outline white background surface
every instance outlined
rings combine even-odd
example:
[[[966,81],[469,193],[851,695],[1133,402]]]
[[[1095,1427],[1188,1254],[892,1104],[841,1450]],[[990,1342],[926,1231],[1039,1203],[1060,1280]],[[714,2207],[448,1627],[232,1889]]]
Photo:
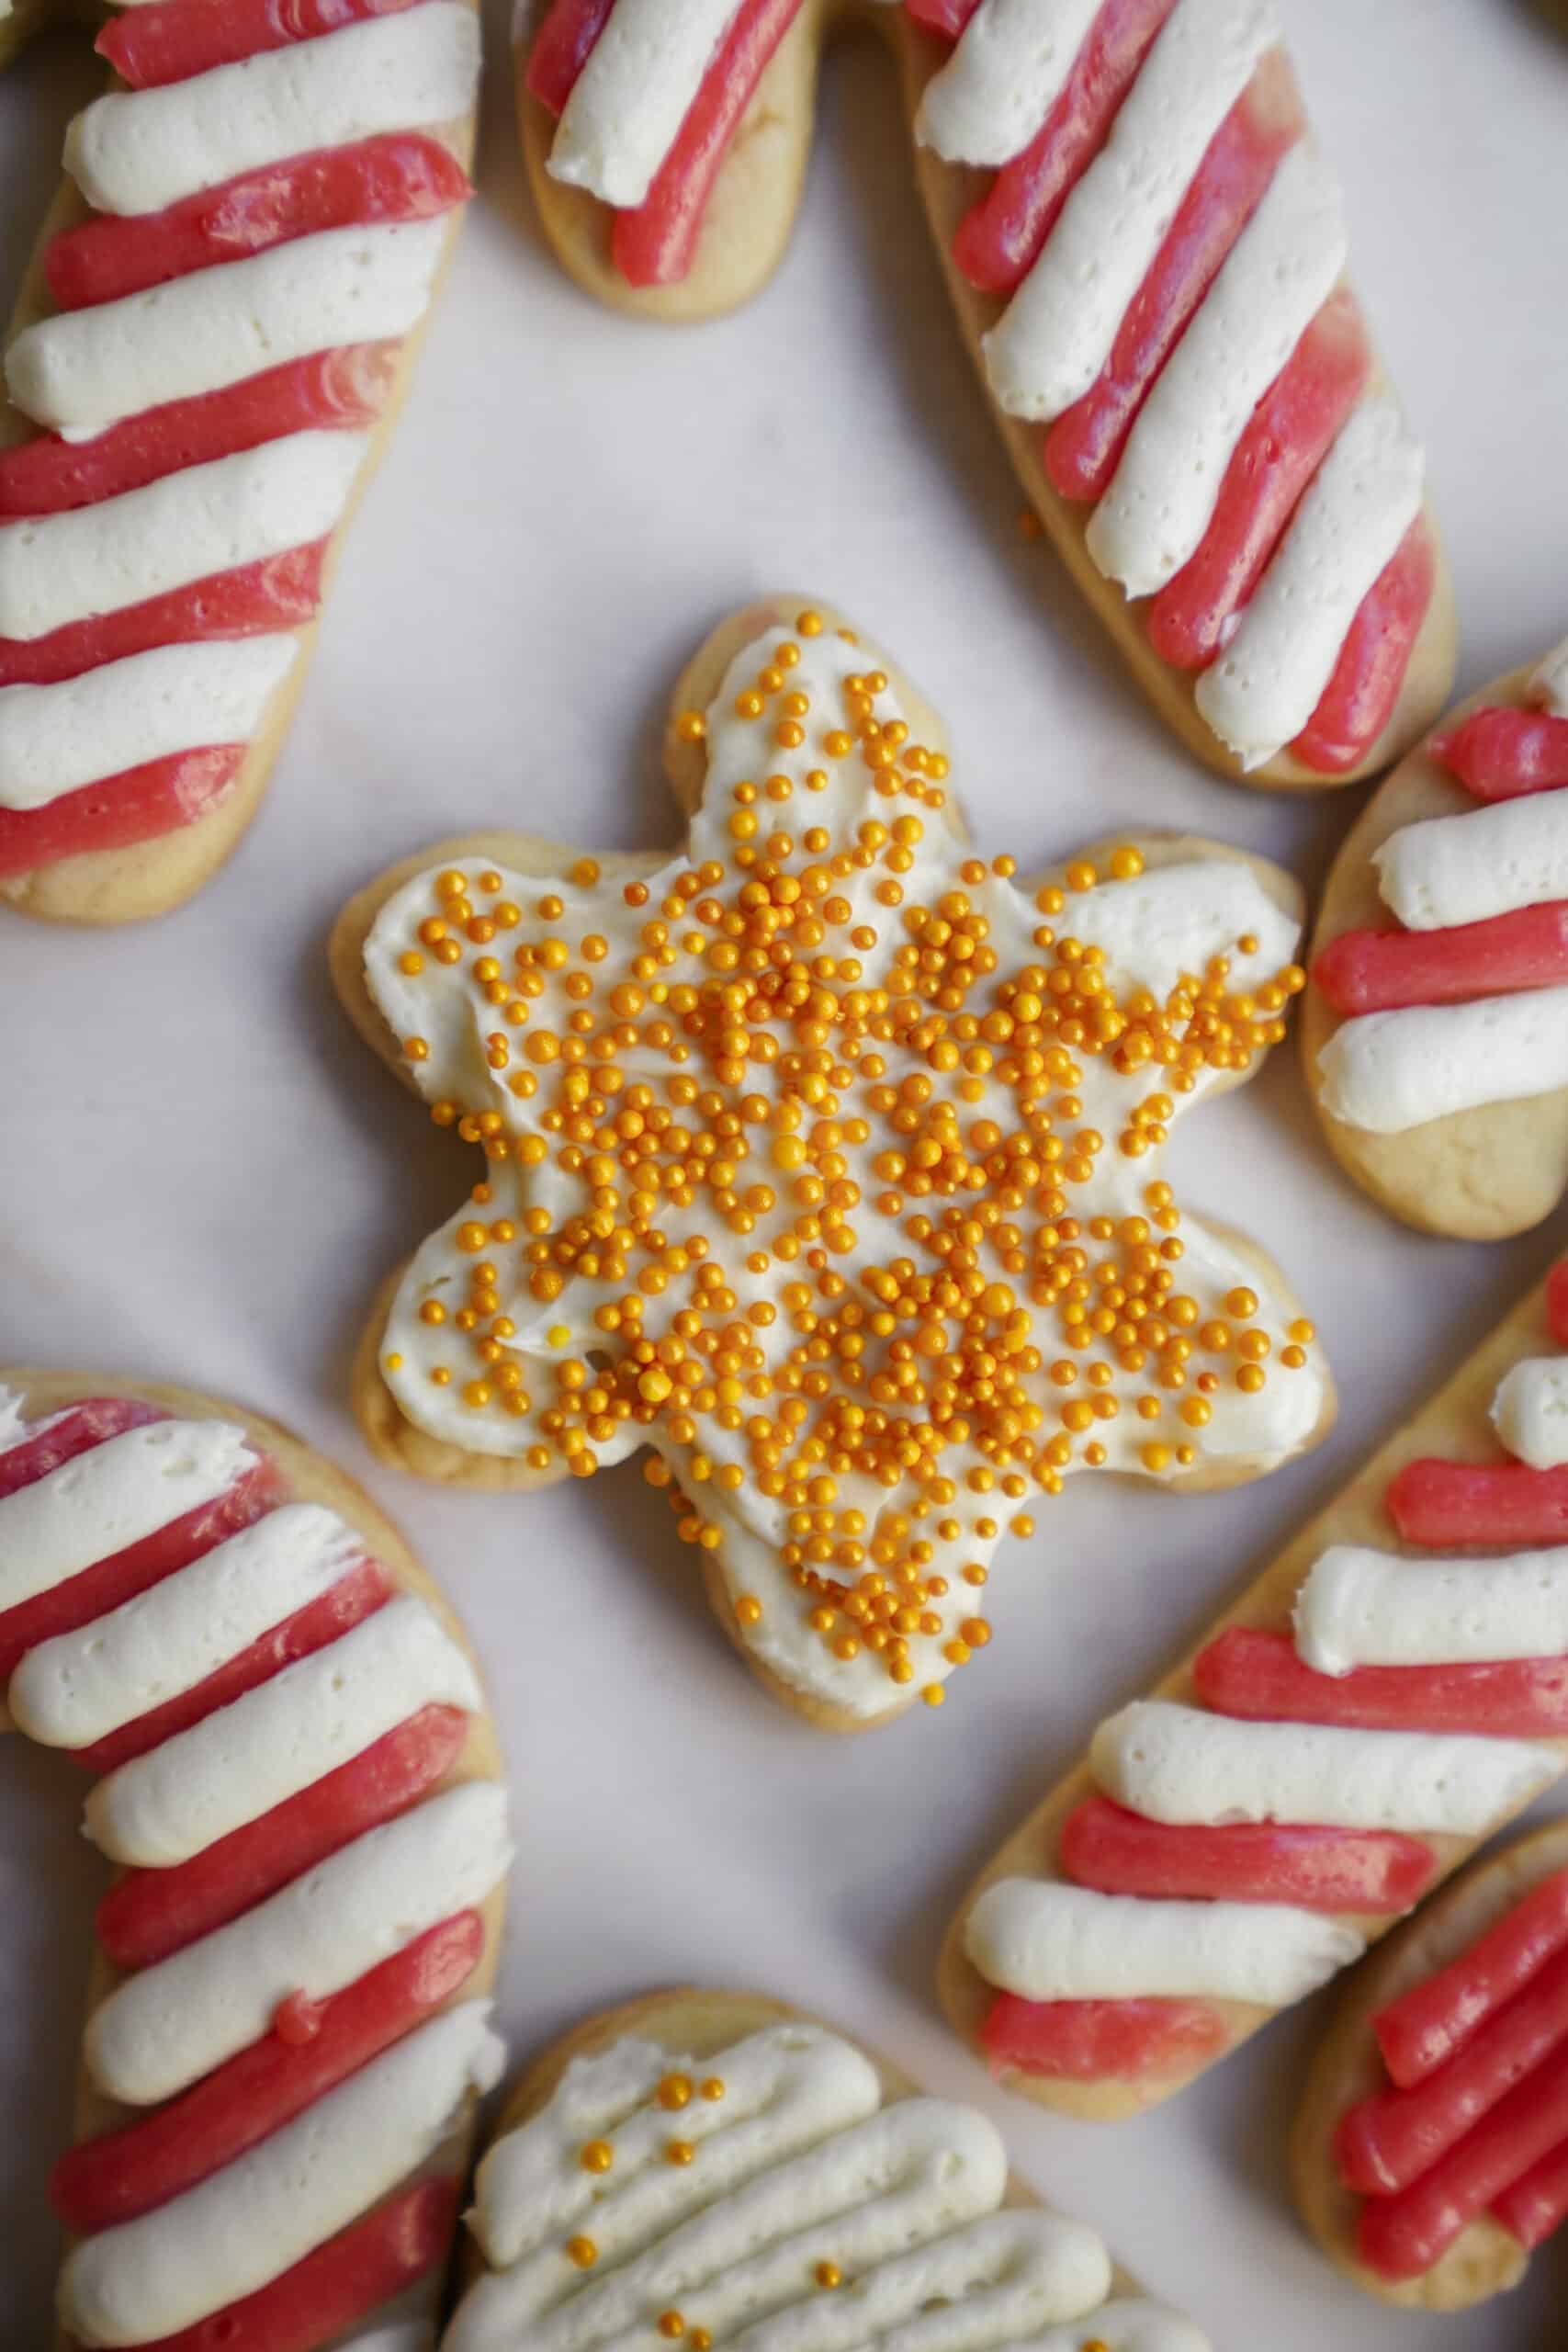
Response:
[[[92,936],[0,922],[0,1358],[186,1380],[283,1417],[363,1476],[455,1593],[487,1662],[512,1763],[521,1839],[501,2018],[520,2057],[589,2007],[681,1976],[760,1986],[813,2007],[998,2115],[1028,2177],[1099,2223],[1145,2279],[1203,2320],[1221,2352],[1530,2352],[1562,2344],[1568,2260],[1551,2253],[1512,2301],[1451,2323],[1390,2316],[1337,2280],[1298,2231],[1284,2192],[1282,2134],[1322,2006],[1286,2020],[1185,2097],[1130,2125],[1077,2127],[994,2094],[933,2009],[932,1956],[965,1878],[1115,1703],[1133,1692],[1488,1328],[1549,1258],[1549,1232],[1487,1252],[1404,1234],[1345,1186],[1322,1148],[1288,1047],[1256,1085],[1183,1131],[1175,1166],[1181,1197],[1247,1224],[1282,1257],[1320,1322],[1343,1386],[1340,1429],[1319,1454],[1239,1495],[1186,1502],[1082,1478],[1003,1559],[991,1589],[998,1639],[944,1707],[851,1744],[816,1736],[757,1691],[707,1617],[667,1514],[634,1466],[530,1500],[440,1495],[371,1465],[344,1409],[347,1355],[379,1276],[453,1206],[474,1171],[353,1038],[328,989],[321,948],[335,909],[374,870],[443,832],[508,822],[599,846],[666,843],[674,831],[650,752],[671,680],[712,620],[758,589],[809,585],[835,597],[902,658],[950,716],[959,781],[982,845],[1033,865],[1118,824],[1193,826],[1282,857],[1315,885],[1361,795],[1280,802],[1212,783],[1145,717],[1048,553],[1018,537],[1019,498],[952,325],[911,189],[892,77],[872,42],[847,43],[833,67],[803,222],[781,277],[749,315],[694,333],[638,329],[592,308],[542,254],[522,187],[498,21],[478,202],[403,425],[348,550],[307,698],[260,822],[204,898],[153,929]],[[1348,180],[1360,284],[1423,435],[1459,580],[1465,689],[1542,650],[1568,627],[1568,37],[1562,14],[1513,0],[1286,0],[1308,97]],[[15,1744],[0,1789],[0,2342],[41,2345],[55,2257],[42,2176],[63,2134],[97,1864],[74,1834],[80,1786]],[[96,84],[83,43],[38,48],[0,90],[0,278],[14,284],[49,194],[63,120]]]

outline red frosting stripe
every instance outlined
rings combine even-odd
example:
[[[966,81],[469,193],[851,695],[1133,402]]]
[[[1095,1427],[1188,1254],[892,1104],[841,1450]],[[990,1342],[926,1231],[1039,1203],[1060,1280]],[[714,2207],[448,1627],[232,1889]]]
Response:
[[[1033,2002],[1002,1992],[991,2002],[980,2035],[994,2074],[1011,2067],[1031,2075],[1081,2080],[1170,2077],[1194,2072],[1225,2045],[1224,2024],[1215,2009],[1201,2001],[1152,1998]]]
[[[1370,2267],[1390,2279],[1416,2277],[1429,2269],[1467,2224],[1568,2137],[1568,2051],[1561,2051],[1512,2088],[1446,2155],[1410,2187],[1394,2196],[1369,2199],[1360,2209],[1357,2235],[1358,2251]]]
[[[911,20],[933,33],[956,40],[981,4],[981,0],[906,0],[907,12]]]
[[[127,296],[203,268],[243,258],[308,235],[343,228],[403,222],[433,217],[463,202],[471,190],[465,172],[447,148],[422,132],[399,132],[299,157],[202,191],[158,213],[129,217],[96,215],[57,237],[46,251],[45,265],[50,290],[59,309],[71,310]],[[134,13],[118,21],[133,26]]]
[[[1315,1723],[1373,1730],[1414,1730],[1536,1739],[1568,1735],[1568,1657],[1417,1667],[1368,1667],[1337,1677],[1318,1673],[1301,1661],[1290,1634],[1232,1627],[1211,1642],[1195,1661],[1194,1679],[1200,1702],[1214,1713],[1252,1720]]]
[[[122,1968],[148,1966],[223,1925],[372,1828],[403,1812],[444,1778],[463,1748],[468,1719],[459,1709],[432,1703],[299,1793],[175,1867],[129,1871],[115,1883],[97,1907],[96,1929],[106,1954]]]
[[[1342,647],[1333,675],[1308,725],[1292,747],[1296,758],[1314,772],[1329,775],[1348,773],[1368,753],[1392,718],[1415,645],[1431,603],[1437,578],[1436,548],[1425,517],[1418,518],[1359,607]]]
[[[1414,2086],[1446,2065],[1474,2034],[1568,1948],[1568,1869],[1546,1880],[1455,1962],[1377,2013],[1372,2025],[1392,2079],[1399,2086]]]
[[[155,761],[83,787],[34,811],[0,810],[0,878],[24,874],[73,855],[124,848],[161,836],[209,813],[224,797],[243,763],[248,746],[238,744],[205,748]]]
[[[1549,1324],[1553,1338],[1563,1348],[1568,1349],[1568,1258],[1557,1262],[1548,1278],[1546,1288],[1546,1302]]]
[[[676,283],[689,273],[713,185],[767,65],[799,12],[802,0],[743,0],[641,208],[616,214],[612,232],[612,257],[627,284],[641,287]]]
[[[89,1399],[72,1406],[39,1428],[37,1432],[0,1451],[0,1498],[15,1493],[108,1439],[168,1418],[163,1409],[139,1401],[114,1398]]]
[[[1489,801],[1568,786],[1568,720],[1533,710],[1491,707],[1477,711],[1457,728],[1432,740],[1430,751],[1477,797]]]
[[[1201,669],[1218,656],[1229,620],[1248,602],[1300,499],[1360,396],[1371,371],[1371,347],[1355,298],[1341,289],[1323,307],[1255,412],[1230,461],[1208,530],[1194,556],[1154,600],[1148,616],[1149,639],[1159,657],[1179,669]]]
[[[141,2346],[139,2352],[315,2352],[350,2324],[406,2290],[446,2261],[457,2223],[460,2185],[454,2177],[417,2181],[315,2251],[258,2292],[176,2334]]]
[[[82,2235],[130,2221],[193,2188],[287,2123],[433,2013],[469,1978],[483,1950],[484,1926],[479,1912],[469,1910],[439,1924],[315,2009],[312,2032],[299,2040],[273,2032],[224,2064],[183,2096],[140,2120],[70,2149],[51,2172],[49,2192],[52,2208],[65,2226]]]
[[[180,81],[225,64],[328,33],[364,19],[397,13],[412,5],[412,0],[159,0],[159,4],[126,9],[99,32],[95,47],[127,85],[139,89]]]
[[[265,1458],[245,1473],[223,1495],[61,1584],[0,1613],[0,1682],[6,1682],[26,1652],[49,1638],[75,1630],[147,1589],[260,1518],[278,1499],[278,1475]]]
[[[1063,1827],[1060,1860],[1066,1875],[1080,1884],[1111,1894],[1277,1903],[1334,1913],[1385,1913],[1407,1910],[1427,1890],[1437,1871],[1436,1857],[1420,1839],[1401,1833],[1354,1831],[1326,1826],[1240,1824],[1214,1827],[1175,1826],[1150,1820],[1098,1795],[1077,1807]]]
[[[1109,488],[1139,412],[1158,375],[1207,294],[1224,261],[1266,191],[1280,161],[1304,132],[1305,118],[1294,76],[1283,52],[1276,49],[1264,59],[1213,141],[1154,262],[1120,326],[1111,357],[1093,387],[1053,424],[1043,443],[1045,469],[1058,493],[1071,500],[1096,500]]]
[[[146,485],[169,474],[308,429],[363,429],[374,422],[392,387],[400,345],[385,342],[345,346],[282,366],[219,391],[165,404],[126,420],[85,443],[73,444],[46,434],[0,454],[0,519],[72,511]]]
[[[966,215],[954,235],[953,256],[962,274],[976,288],[1004,295],[1016,289],[1037,260],[1074,187],[1104,144],[1113,119],[1176,0],[1104,0],[1066,85],[1034,140],[999,172],[987,194]]]
[[[256,1687],[289,1665],[330,1645],[375,1611],[390,1596],[391,1584],[380,1564],[367,1560],[355,1564],[330,1589],[287,1618],[194,1687],[92,1745],[73,1752],[76,1761],[101,1774],[143,1754]]]
[[[1406,2189],[1458,2143],[1478,2120],[1568,2039],[1568,1953],[1561,1952],[1527,1988],[1492,2010],[1465,2031],[1456,2055],[1408,2088],[1381,2091],[1359,2102],[1342,2118],[1336,2139],[1336,2157],[1345,2184],[1365,2196],[1388,2196]]]
[[[186,584],[143,602],[65,626],[33,640],[0,639],[0,688],[18,684],[45,684],[74,678],[96,667],[171,643],[237,639],[300,628],[310,622],[320,606],[326,539]]]
[[[1478,1544],[1508,1548],[1568,1542],[1568,1467],[1540,1471],[1519,1463],[1479,1466],[1428,1458],[1408,1464],[1392,1482],[1385,1500],[1398,1533],[1408,1543],[1437,1548]]]
[[[1428,932],[1351,930],[1332,940],[1314,962],[1312,977],[1332,1007],[1346,1015],[1402,1007],[1458,1002],[1478,996],[1513,993],[1568,979],[1568,900],[1527,907],[1489,920]]]
[[[615,0],[555,0],[536,36],[525,71],[525,87],[558,118],[564,110],[572,91],[613,10]]]
[[[1568,2138],[1563,2143],[1524,2174],[1493,2201],[1492,2212],[1529,2250],[1547,2240],[1568,2217]]]

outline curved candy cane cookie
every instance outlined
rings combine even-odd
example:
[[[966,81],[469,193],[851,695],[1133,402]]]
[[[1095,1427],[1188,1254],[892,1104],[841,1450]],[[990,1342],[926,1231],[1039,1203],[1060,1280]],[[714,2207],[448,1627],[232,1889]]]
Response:
[[[1346,1964],[1568,1766],[1568,1261],[1517,1309],[1452,1381],[1262,1576],[1151,1695],[1100,1725],[1089,1753],[991,1862],[961,1907],[942,1962],[942,1994],[952,2020],[1013,2086],[1044,2104],[1089,2117],[1117,2117],[1159,2101]]]
[[[385,441],[467,194],[479,65],[479,17],[468,0],[149,1],[115,15],[97,38],[117,85],[74,119],[66,140],[67,187],[51,214],[6,345],[0,454],[0,896],[36,916],[107,923],[160,913],[198,889],[232,848],[258,806],[297,694],[341,530]]]
[[[1463,705],[1388,779],[1342,847],[1324,895],[1302,1035],[1309,1079],[1332,1150],[1353,1179],[1402,1221],[1438,1233],[1487,1240],[1522,1231],[1551,1213],[1568,1181],[1568,644],[1537,665],[1500,680]]]
[[[1024,2342],[1040,2352],[1206,2352],[1208,2340],[1190,2321],[1142,2295],[1091,2228],[1043,2208],[1014,2177],[996,2129],[973,2109],[922,2096],[903,2075],[825,2028],[757,1996],[690,1990],[648,1996],[590,2020],[547,2052],[517,2086],[479,2170],[472,2226],[480,2271],[444,2338],[444,2352],[550,2352],[645,2334],[705,2351],[739,2329],[756,2352],[867,2352],[884,2344],[961,2352]]]
[[[1331,2259],[1367,2291],[1408,2309],[1461,2310],[1517,2285],[1532,2252],[1568,2221],[1568,1825],[1560,1822],[1480,1860],[1351,1978],[1308,2077],[1292,2143],[1294,2190],[1303,2219]]]
[[[1423,491],[1423,467],[1346,278],[1347,234],[1337,181],[1313,141],[1270,0],[522,0],[517,48],[525,153],[547,231],[566,268],[603,300],[656,318],[705,318],[752,295],[784,250],[805,173],[819,50],[839,20],[857,14],[883,27],[897,54],[916,135],[919,180],[963,325],[1025,491],[1153,705],[1206,764],[1263,786],[1316,786],[1379,773],[1432,721],[1453,673],[1452,595]]]
[[[679,855],[591,859],[529,837],[494,833],[438,846],[377,880],[345,911],[333,946],[337,986],[367,1039],[486,1160],[471,1197],[389,1284],[360,1354],[355,1404],[373,1445],[423,1476],[510,1488],[585,1475],[648,1446],[725,1625],[773,1690],[832,1727],[859,1727],[926,1695],[990,1638],[981,1597],[998,1537],[1086,1467],[1206,1487],[1257,1476],[1317,1440],[1333,1410],[1327,1370],[1282,1276],[1250,1243],[1178,1210],[1157,1158],[1177,1114],[1242,1078],[1280,1035],[1292,989],[1300,895],[1280,870],[1210,842],[1170,837],[1099,848],[1028,887],[964,846],[936,716],[887,662],[825,612],[784,598],[749,608],[711,638],[681,684],[666,740],[669,771],[691,827]]]
[[[452,2242],[474,2093],[496,2080],[503,2055],[488,2024],[510,1844],[499,1752],[470,1652],[446,1604],[392,1529],[344,1475],[273,1425],[186,1390],[19,1371],[0,1382],[0,1649],[7,1722],[92,1773],[84,1826],[118,1872],[100,1905],[74,2147],[54,2166],[50,2196],[73,2241],[58,2290],[62,2345],[312,2352],[397,2319],[426,2344]]]

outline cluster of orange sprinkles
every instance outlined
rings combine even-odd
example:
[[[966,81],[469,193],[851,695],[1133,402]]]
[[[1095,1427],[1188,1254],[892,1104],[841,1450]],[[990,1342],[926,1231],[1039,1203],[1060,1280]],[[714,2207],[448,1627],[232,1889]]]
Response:
[[[827,626],[806,611],[716,716],[763,747],[754,777],[712,792],[694,828],[693,863],[615,888],[590,858],[525,904],[517,879],[482,866],[426,876],[400,973],[461,966],[492,1090],[485,1102],[436,1099],[433,1117],[482,1148],[491,1166],[455,1229],[463,1287],[423,1299],[421,1321],[446,1329],[426,1377],[476,1417],[521,1423],[516,1450],[535,1473],[585,1476],[644,1441],[687,1542],[720,1547],[725,1498],[748,1486],[776,1507],[805,1618],[835,1657],[876,1657],[894,1685],[913,1683],[923,1638],[957,1666],[990,1639],[983,1615],[956,1616],[939,1558],[977,1590],[987,1570],[963,1552],[1032,1528],[1025,1505],[1060,1491],[1069,1467],[1108,1464],[1107,1425],[1132,1418],[1116,1465],[1173,1476],[1197,1463],[1215,1399],[1227,1385],[1249,1394],[1304,1365],[1312,1326],[1264,1330],[1257,1294],[1240,1285],[1205,1310],[1182,1285],[1181,1217],[1168,1182],[1144,1180],[1135,1164],[1164,1143],[1179,1098],[1210,1071],[1240,1072],[1279,1038],[1303,973],[1292,964],[1243,993],[1221,955],[1168,990],[1114,992],[1100,949],[1074,937],[1074,896],[1140,876],[1144,855],[1128,844],[1022,899],[1013,860],[966,857],[945,815],[947,761],[886,712],[887,676],[852,666],[807,692],[802,646]],[[1117,1080],[1112,1133],[1089,1125],[1081,1094],[1091,1064],[1099,1102]],[[1004,890],[1029,954],[1021,961],[998,918]],[[694,710],[677,722],[682,742],[701,745],[709,723]],[[736,1614],[754,1627],[763,1602],[743,1592]],[[418,1064],[432,1049],[417,1034],[402,1048]]]

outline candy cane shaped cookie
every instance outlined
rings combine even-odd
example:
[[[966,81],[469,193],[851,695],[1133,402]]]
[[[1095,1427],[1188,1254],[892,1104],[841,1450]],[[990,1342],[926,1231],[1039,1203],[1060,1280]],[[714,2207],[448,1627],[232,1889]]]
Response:
[[[1089,2118],[1122,2116],[1166,2098],[1289,2005],[1325,1983],[1568,1767],[1568,1261],[1515,1311],[1428,1406],[1261,1577],[1151,1695],[1101,1724],[1084,1759],[993,1860],[964,1904],[942,1956],[942,1991],[950,2017],[1011,2086],[1044,2104]]]
[[[518,2085],[479,2170],[473,2212],[479,2274],[447,2330],[442,2352],[554,2352],[601,2342],[680,2341],[701,2352],[740,2331],[754,2352],[869,2352],[884,2344],[964,2352],[1023,2343],[1039,2352],[1207,2352],[1208,2340],[1191,2321],[1147,2298],[1113,2261],[1095,2230],[1044,2208],[1012,2175],[996,2128],[972,2108],[924,2096],[897,2071],[798,2013],[752,1995],[689,1990],[649,1996],[590,2020],[547,2052]]]
[[[256,810],[295,700],[342,529],[387,436],[468,191],[479,61],[479,17],[468,0],[151,0],[113,16],[96,41],[118,79],[69,129],[66,188],[51,214],[7,343],[0,452],[0,897],[38,916],[108,923],[157,914],[191,895],[224,860]]]
[[[963,326],[1023,487],[1145,694],[1193,752],[1216,771],[1271,788],[1324,786],[1377,774],[1412,743],[1438,710],[1453,670],[1452,595],[1424,494],[1424,467],[1346,277],[1348,238],[1337,183],[1311,136],[1271,0],[521,0],[517,49],[525,153],[547,231],[566,268],[601,299],[654,318],[705,318],[751,296],[783,252],[805,174],[819,49],[839,20],[857,14],[882,27],[897,51],[915,132],[920,185]]]
[[[1568,644],[1540,663],[1489,686],[1464,705],[1388,779],[1342,847],[1324,896],[1302,1037],[1307,1070],[1331,1148],[1353,1179],[1402,1221],[1438,1233],[1485,1240],[1522,1231],[1551,1212],[1568,1181]]]
[[[523,835],[492,833],[439,845],[373,882],[341,919],[332,952],[339,992],[369,1043],[485,1160],[469,1199],[387,1288],[360,1354],[355,1405],[373,1446],[423,1476],[508,1488],[587,1476],[647,1446],[722,1621],[773,1691],[835,1729],[873,1724],[942,1682],[991,1636],[982,1594],[997,1543],[1082,1468],[1206,1488],[1259,1476],[1317,1440],[1333,1411],[1327,1369],[1281,1273],[1247,1241],[1178,1209],[1157,1158],[1178,1113],[1243,1078],[1278,1036],[1294,988],[1299,894],[1280,870],[1211,842],[1169,837],[1103,846],[1021,888],[1008,857],[985,864],[964,844],[937,718],[887,662],[824,609],[781,598],[748,608],[709,639],[680,684],[666,740],[668,771],[691,827],[677,856],[592,858]]]
[[[1400,2306],[1445,2312],[1467,2307],[1517,2285],[1532,2253],[1568,2221],[1568,1826],[1561,1822],[1481,1860],[1350,1979],[1307,2080],[1292,2139],[1292,2178],[1302,2216],[1331,2259],[1366,2290]]]
[[[344,1474],[270,1423],[185,1390],[19,1371],[0,1386],[0,1648],[7,1723],[93,1774],[84,1826],[117,1872],[100,1905],[74,2146],[54,2165],[51,2200],[72,2238],[58,2294],[62,2346],[296,2352],[365,2339],[394,2319],[426,2346],[450,2255],[473,2099],[497,2078],[503,2054],[488,2024],[510,1844],[500,1758],[470,1651],[446,1602],[389,1525]]]

